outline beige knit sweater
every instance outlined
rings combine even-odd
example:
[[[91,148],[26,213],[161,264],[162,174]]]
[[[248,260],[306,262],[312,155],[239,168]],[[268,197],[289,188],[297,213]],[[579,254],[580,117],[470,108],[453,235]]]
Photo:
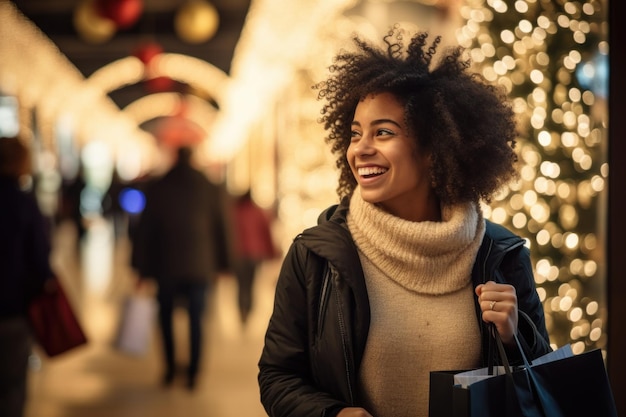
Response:
[[[413,222],[398,218],[363,200],[357,187],[351,200],[347,222],[358,249],[365,276],[371,310],[371,321],[367,343],[359,375],[360,390],[370,413],[376,417],[428,417],[429,371],[434,370],[466,369],[477,367],[480,361],[480,336],[475,313],[473,288],[471,282],[471,270],[485,230],[485,224],[478,206],[473,203],[442,209],[442,222]]]

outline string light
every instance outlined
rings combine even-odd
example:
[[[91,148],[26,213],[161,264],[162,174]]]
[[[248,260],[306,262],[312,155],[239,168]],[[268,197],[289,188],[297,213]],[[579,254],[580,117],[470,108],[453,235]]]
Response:
[[[487,218],[515,229],[531,243],[538,293],[544,305],[547,325],[554,347],[570,343],[576,353],[589,349],[606,347],[605,321],[606,313],[605,301],[602,296],[604,283],[604,255],[599,249],[598,241],[604,239],[598,213],[602,206],[607,177],[605,140],[607,124],[598,108],[605,106],[607,37],[606,22],[606,0],[589,0],[582,2],[550,2],[534,0],[516,0],[511,9],[500,0],[467,0],[460,10],[467,23],[457,31],[458,40],[468,51],[479,71],[489,80],[506,88],[512,100],[514,110],[519,120],[521,135],[518,148],[523,165],[518,189],[507,188],[484,213]]]

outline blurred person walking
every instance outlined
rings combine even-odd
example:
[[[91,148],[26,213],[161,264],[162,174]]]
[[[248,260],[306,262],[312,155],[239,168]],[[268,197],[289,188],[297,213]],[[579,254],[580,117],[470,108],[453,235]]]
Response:
[[[0,276],[0,417],[19,417],[23,416],[27,393],[27,375],[28,359],[31,353],[33,339],[27,316],[28,305],[33,298],[44,289],[45,282],[54,276],[49,261],[50,250],[49,229],[33,195],[23,190],[21,180],[30,173],[30,154],[28,148],[18,137],[0,137],[0,265],[1,269]]]
[[[60,214],[61,220],[68,220],[74,225],[76,232],[76,250],[80,252],[81,245],[84,241],[87,234],[87,225],[83,213],[82,203],[83,199],[83,194],[87,186],[83,164],[81,163],[75,177],[73,179],[63,183],[61,190],[61,212]]]
[[[173,383],[176,371],[173,320],[173,311],[180,298],[186,303],[189,319],[190,351],[187,372],[187,389],[195,388],[200,366],[203,338],[202,326],[208,291],[219,272],[228,270],[230,263],[229,237],[224,210],[224,194],[218,186],[211,183],[204,174],[191,165],[192,150],[188,147],[180,147],[178,151],[178,159],[172,168],[163,176],[152,181],[146,189],[146,207],[140,216],[132,253],[133,265],[138,271],[141,280],[148,278],[154,279],[158,285],[157,296],[159,307],[159,321],[162,337],[164,361],[163,385],[168,386]]]
[[[114,236],[116,242],[122,237],[128,237],[128,229],[127,231],[128,217],[127,212],[125,211],[120,198],[124,196],[124,191],[128,189],[126,185],[122,180],[116,168],[114,169],[109,186],[106,191],[102,200],[102,213],[105,218],[109,220],[113,228]]]
[[[236,261],[234,265],[234,270],[238,285],[238,305],[241,323],[245,326],[253,306],[253,294],[254,282],[257,271],[262,262],[277,257],[277,252],[271,234],[271,224],[270,219],[266,212],[252,200],[250,190],[236,199],[234,207],[234,213],[235,249]]]

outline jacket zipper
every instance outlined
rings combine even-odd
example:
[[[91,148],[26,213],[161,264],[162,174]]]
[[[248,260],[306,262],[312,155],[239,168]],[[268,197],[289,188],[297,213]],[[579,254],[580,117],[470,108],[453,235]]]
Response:
[[[349,347],[347,341],[345,320],[343,315],[343,311],[341,303],[338,293],[339,292],[335,292],[336,296],[338,322],[341,336],[342,346],[344,357],[344,362],[346,373],[346,381],[348,386],[348,390],[350,398],[350,404],[354,405],[354,397],[352,383],[351,379],[350,360],[348,353],[349,351]],[[336,275],[337,273],[331,266],[332,276]]]
[[[349,350],[347,342],[345,321],[338,293],[336,293],[337,312],[337,316],[339,327],[344,358],[344,362],[346,373],[346,378],[350,399],[350,403],[354,405],[354,397],[351,376],[349,355],[348,354]],[[337,275],[337,273],[331,265],[327,262],[325,267],[322,285],[320,303],[318,315],[318,337],[321,337],[323,322],[323,316],[329,300],[331,292],[330,290],[332,277]]]
[[[321,291],[320,296],[320,303],[318,311],[318,321],[317,332],[318,338],[321,337],[323,324],[323,314],[326,309],[330,292],[330,280],[331,272],[328,263],[326,263],[324,271]]]

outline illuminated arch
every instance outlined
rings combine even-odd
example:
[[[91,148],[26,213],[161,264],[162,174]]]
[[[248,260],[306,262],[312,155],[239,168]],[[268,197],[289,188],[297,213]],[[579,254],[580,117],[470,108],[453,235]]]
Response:
[[[153,77],[165,76],[188,85],[200,94],[213,100],[219,106],[223,100],[230,78],[226,73],[206,61],[182,54],[162,53],[152,59],[149,73]],[[141,166],[151,165],[159,160],[157,146],[158,141],[154,134],[143,130],[138,126],[152,119],[175,115],[182,96],[178,93],[153,93],[136,100],[121,110],[123,120],[136,126],[143,139],[142,144],[138,144],[143,151],[137,152],[129,152],[129,142],[116,143],[123,152],[116,152],[117,156],[126,161],[125,165],[131,166],[141,159]],[[110,63],[100,68],[84,81],[84,91],[97,95],[104,95],[126,86],[138,83],[146,79],[146,68],[142,61],[132,55]],[[205,100],[193,95],[185,95],[185,100],[188,105],[188,109],[183,116],[202,129],[203,138],[206,142],[218,110]],[[144,159],[143,154],[148,155]]]
[[[188,107],[185,116],[192,121],[201,127],[208,133],[217,115],[217,109],[210,105],[206,101],[192,95],[187,95],[183,96],[179,93],[167,92],[147,95],[131,103],[122,110],[128,117],[139,125],[152,119],[162,116],[177,116],[180,108],[181,101],[185,101]]]
[[[219,104],[223,99],[227,85],[230,79],[227,74],[213,65],[203,60],[182,54],[163,53],[156,56],[151,63],[151,76],[164,76],[187,84],[211,97]],[[87,84],[107,93],[121,88],[128,85],[135,84],[145,79],[146,75],[145,66],[139,59],[133,56],[129,56],[112,62],[99,69],[86,79]]]

